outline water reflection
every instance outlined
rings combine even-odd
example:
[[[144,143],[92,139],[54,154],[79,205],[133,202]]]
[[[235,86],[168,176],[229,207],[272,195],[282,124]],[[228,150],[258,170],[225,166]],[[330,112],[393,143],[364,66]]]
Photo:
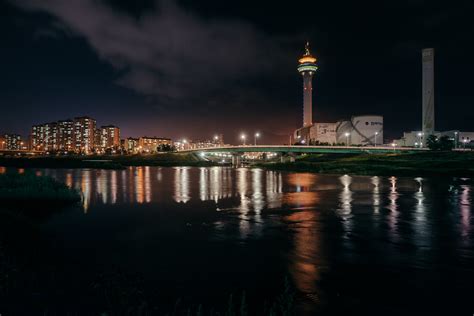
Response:
[[[381,182],[380,181],[380,177],[375,176],[371,178],[371,182],[373,186],[373,190],[372,194],[373,198],[373,209],[375,214],[378,214],[380,211],[380,206],[381,202],[380,197],[380,189],[379,187]]]
[[[134,241],[128,256],[145,265],[151,253],[160,247],[150,236],[176,237],[180,230],[163,228],[163,218],[180,228],[186,227],[186,243],[202,248],[208,239],[217,240],[227,247],[218,248],[224,256],[246,265],[258,256],[264,257],[269,252],[283,262],[268,267],[279,267],[272,278],[281,278],[282,274],[289,274],[299,292],[307,294],[311,301],[319,303],[324,291],[325,278],[330,274],[329,281],[341,284],[353,274],[338,274],[337,270],[348,266],[355,271],[362,266],[383,276],[386,271],[404,271],[409,275],[416,267],[416,273],[432,269],[434,273],[424,278],[435,280],[439,275],[439,266],[436,262],[442,257],[442,265],[454,270],[457,263],[462,262],[467,267],[472,266],[474,243],[472,224],[472,184],[466,180],[417,178],[337,176],[306,173],[299,174],[243,168],[175,168],[131,167],[125,170],[99,170],[79,169],[37,170],[36,174],[50,175],[82,192],[84,211],[89,215],[73,217],[72,227],[82,220],[81,225],[101,225],[100,221],[89,224],[90,220],[115,221],[131,220],[126,226],[134,225],[131,240],[139,239],[145,254],[141,257]],[[235,258],[227,253],[236,243],[250,245]],[[111,204],[122,215],[116,217],[114,212],[104,213],[104,216],[89,216],[107,209]],[[191,218],[182,212],[193,211],[192,218],[200,223],[188,229],[187,222]],[[178,211],[181,216],[161,216],[167,212]],[[108,234],[127,233],[111,231],[108,225],[102,225]],[[161,256],[154,264],[163,260],[172,260],[172,256]],[[147,211],[147,221],[136,220],[136,216],[143,216]],[[66,221],[69,214],[65,213],[57,218]],[[470,273],[470,269],[463,269],[461,273]],[[182,262],[183,255],[175,256]],[[0,168],[0,173],[6,172],[6,168]],[[106,233],[93,237],[100,239]],[[153,265],[151,270],[161,272]],[[79,242],[76,235],[72,242]],[[143,229],[143,235],[135,232]]]
[[[189,185],[190,187],[189,173],[189,169],[191,168],[185,167],[176,167],[178,168],[174,168],[175,172],[175,184],[174,182],[175,192],[174,197],[176,202],[181,203],[187,203],[190,199],[190,192]]]

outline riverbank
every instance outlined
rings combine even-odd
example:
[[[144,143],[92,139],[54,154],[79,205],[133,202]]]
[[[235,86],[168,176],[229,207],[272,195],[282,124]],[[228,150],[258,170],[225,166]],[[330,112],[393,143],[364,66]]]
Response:
[[[348,154],[314,154],[297,157],[295,162],[288,162],[282,163],[274,161],[251,164],[253,166],[272,170],[334,174],[372,175],[385,176],[449,176],[470,177],[474,176],[474,152],[439,152],[429,151],[425,152],[410,153],[400,152],[377,154],[360,153]],[[130,166],[154,166],[171,167],[175,166],[206,167],[220,165],[215,162],[201,160],[197,155],[189,153],[161,153],[163,154],[145,155],[110,156],[98,156],[48,157],[0,157],[0,166],[22,168],[82,168],[105,169],[124,169]]]
[[[163,154],[143,155],[107,156],[85,156],[53,157],[0,157],[0,166],[6,167],[27,168],[81,168],[104,169],[123,169],[129,166],[161,166],[165,167],[176,166],[195,166],[199,167],[212,166],[217,165],[214,163],[200,160],[196,155],[187,153],[183,154],[179,153],[161,153]]]
[[[256,166],[272,170],[334,174],[370,175],[377,176],[449,176],[470,177],[474,176],[474,153],[470,152],[421,152],[419,153],[401,153],[379,154],[323,154],[309,155],[299,158],[295,162],[279,163],[261,163]]]
[[[14,205],[16,209],[19,205],[23,207],[30,205],[35,208],[42,207],[48,207],[56,205],[64,205],[76,203],[81,200],[80,194],[75,190],[70,188],[64,184],[52,178],[43,176],[39,176],[30,173],[24,174],[10,173],[0,174],[0,200],[3,206]]]

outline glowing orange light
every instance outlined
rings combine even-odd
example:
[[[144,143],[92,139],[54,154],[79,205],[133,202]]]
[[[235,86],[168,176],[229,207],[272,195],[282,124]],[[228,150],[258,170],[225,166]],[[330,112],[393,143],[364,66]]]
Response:
[[[310,55],[308,56],[303,56],[303,57],[299,59],[299,63],[314,63],[318,60],[317,59]]]

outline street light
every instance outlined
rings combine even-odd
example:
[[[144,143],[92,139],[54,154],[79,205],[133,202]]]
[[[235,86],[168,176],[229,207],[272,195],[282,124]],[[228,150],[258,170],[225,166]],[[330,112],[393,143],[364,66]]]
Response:
[[[455,144],[454,148],[456,149],[457,148],[458,136],[458,132],[454,132],[455,137],[454,138]]]
[[[422,147],[422,136],[425,135],[421,132],[420,132],[417,134],[419,138],[420,148]]]
[[[348,132],[345,133],[346,139],[346,146],[349,146],[349,139],[350,133]]]
[[[463,139],[463,146],[465,150],[466,147],[467,139]]]
[[[392,143],[391,146],[392,144],[393,150],[395,153],[395,149],[397,145],[396,143]]]
[[[376,143],[377,137],[377,135],[380,133],[376,132],[375,131],[374,142],[374,147],[378,146],[377,145],[377,141]]]
[[[258,132],[256,133],[255,133],[254,137],[254,141],[255,147],[257,144],[257,138],[261,137],[260,136],[260,133]]]
[[[246,145],[245,140],[246,142],[246,136],[247,135],[243,134],[242,133],[241,138],[243,142],[244,147]]]

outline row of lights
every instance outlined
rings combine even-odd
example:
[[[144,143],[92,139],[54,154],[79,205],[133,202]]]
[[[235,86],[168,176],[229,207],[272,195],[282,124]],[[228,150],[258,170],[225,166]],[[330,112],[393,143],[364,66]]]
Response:
[[[254,144],[256,147],[257,143],[257,139],[261,136],[259,132],[256,132],[254,135]],[[244,146],[246,145],[246,136],[245,134],[241,134],[241,137],[240,137],[242,141]]]

